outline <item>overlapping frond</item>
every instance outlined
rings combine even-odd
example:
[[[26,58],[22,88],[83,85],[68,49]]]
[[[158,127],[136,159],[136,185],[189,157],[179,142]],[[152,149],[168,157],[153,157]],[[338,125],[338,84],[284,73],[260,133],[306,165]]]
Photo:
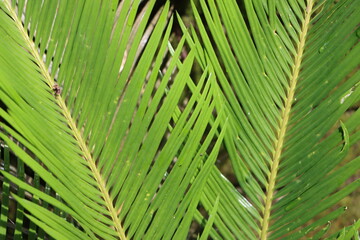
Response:
[[[43,207],[19,194],[12,197],[28,211],[27,217],[54,238],[63,239],[158,239],[185,238],[194,216],[202,191],[215,160],[225,131],[216,136],[223,113],[219,112],[210,124],[215,106],[216,86],[213,75],[206,69],[198,83],[194,84],[190,77],[194,59],[194,51],[190,52],[184,61],[179,65],[179,58],[186,38],[181,40],[174,51],[169,54],[168,43],[173,22],[169,17],[169,2],[155,16],[155,20],[149,24],[155,1],[142,4],[140,0],[130,1],[95,1],[0,1],[0,96],[5,108],[0,109],[1,123],[0,137],[12,151],[60,196],[60,200],[22,181],[6,171],[1,171],[5,178],[30,193],[31,197],[51,205]],[[193,91],[186,103],[179,108],[183,92],[190,85]],[[75,224],[69,223],[64,217],[63,213],[75,220]],[[168,66],[163,67],[164,59],[169,59]]]
[[[45,233],[56,239],[186,239],[194,218],[205,228],[199,239],[300,239],[311,235],[316,239],[326,236],[331,221],[346,211],[342,206],[323,217],[315,218],[359,187],[360,181],[347,181],[360,167],[360,156],[342,164],[351,146],[359,141],[359,110],[355,110],[349,119],[340,121],[340,117],[360,99],[359,43],[360,2],[356,0],[311,0],[279,1],[244,0],[243,7],[235,0],[200,0],[200,8],[193,7],[197,27],[188,32],[179,18],[185,36],[173,47],[169,42],[173,22],[168,1],[159,11],[154,8],[156,0],[94,0],[16,1],[0,0],[0,92],[1,180],[2,186],[0,234],[21,238],[24,234],[31,239],[45,238]],[[230,182],[214,164],[223,138],[237,180]],[[357,234],[359,222],[328,238],[348,239]],[[194,61],[198,61],[203,71],[198,81],[193,81],[190,76]],[[9,210],[15,200],[17,204],[15,217]],[[186,44],[190,46],[188,54],[181,54]],[[27,234],[22,229],[30,220]]]
[[[201,14],[193,4],[198,31],[194,29],[187,39],[191,46],[197,50],[197,56],[203,67],[212,65],[223,93],[218,102],[224,102],[229,119],[228,132],[225,137],[225,142],[240,189],[247,200],[242,202],[242,196],[234,196],[235,187],[223,188],[223,194],[229,199],[229,203],[220,201],[217,215],[221,216],[222,206],[238,208],[240,214],[226,217],[219,217],[214,223],[219,230],[213,237],[249,239],[277,239],[285,236],[299,239],[340,215],[344,209],[340,209],[312,224],[307,222],[360,186],[357,180],[338,190],[341,185],[360,168],[358,157],[341,167],[337,167],[346,155],[350,146],[359,140],[359,135],[356,129],[359,123],[359,110],[343,123],[338,121],[342,114],[359,100],[359,58],[358,32],[360,7],[358,1],[349,0],[339,1],[254,1],[246,0],[242,10],[235,0],[228,1],[218,0],[200,0]],[[217,197],[209,195],[201,200],[209,210]],[[221,182],[222,175],[217,173],[212,181]],[[338,125],[338,130],[329,132],[332,127]]]

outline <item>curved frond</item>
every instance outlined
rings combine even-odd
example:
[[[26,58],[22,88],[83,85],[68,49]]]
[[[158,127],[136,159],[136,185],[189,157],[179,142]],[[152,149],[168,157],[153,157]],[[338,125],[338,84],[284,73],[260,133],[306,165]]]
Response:
[[[2,141],[61,198],[52,197],[53,192],[44,192],[9,173],[5,167],[2,173],[4,177],[24,190],[41,203],[48,203],[43,207],[19,194],[12,197],[25,208],[27,217],[53,238],[64,239],[168,239],[186,236],[200,199],[203,188],[214,164],[225,130],[215,138],[222,114],[213,119],[215,89],[214,76],[206,69],[196,86],[189,77],[194,61],[194,51],[190,52],[184,61],[179,65],[179,57],[186,39],[181,40],[173,53],[169,54],[168,43],[173,22],[169,15],[169,2],[151,20],[155,0],[142,5],[140,0],[127,1],[113,1],[0,1],[0,97],[5,107],[0,109]],[[189,85],[194,91],[183,105],[182,94]],[[167,67],[163,66],[164,58],[169,60]]]
[[[286,237],[297,239],[307,236],[310,232],[315,230],[319,236],[326,233],[321,227],[344,212],[342,208],[313,223],[308,222],[359,187],[360,182],[357,180],[345,186],[341,185],[360,168],[360,162],[358,157],[340,167],[339,165],[348,153],[349,147],[359,141],[359,135],[356,129],[359,125],[359,111],[353,114],[351,118],[343,122],[339,121],[342,114],[360,99],[359,80],[359,38],[360,6],[357,0],[331,1],[300,0],[296,1],[244,1],[244,9],[241,9],[235,0],[200,0],[201,14],[193,4],[198,30],[186,35],[188,42],[197,52],[197,57],[203,67],[211,65],[215,71],[222,93],[217,102],[225,103],[228,117],[228,128],[225,141],[235,175],[243,196],[233,197],[235,189],[232,185],[221,190],[228,200],[228,204],[220,200],[218,217],[214,222],[220,233],[214,233],[213,238],[240,239],[276,239]],[[204,192],[210,193],[202,198],[202,202],[210,211],[215,201],[213,182],[221,182],[222,175],[216,173]],[[222,213],[230,208],[239,209],[239,214]],[[338,126],[337,130],[331,130],[333,126]],[[243,197],[248,204],[244,204]]]

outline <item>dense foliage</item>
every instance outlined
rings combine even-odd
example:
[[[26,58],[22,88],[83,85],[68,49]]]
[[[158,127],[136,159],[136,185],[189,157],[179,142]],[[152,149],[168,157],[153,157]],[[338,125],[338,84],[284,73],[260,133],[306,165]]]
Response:
[[[191,5],[194,22],[189,26],[169,1],[143,0],[0,0],[0,126],[1,196],[0,237],[10,239],[299,239],[305,238],[359,239],[360,219],[338,232],[329,232],[333,219],[341,218],[347,207],[332,208],[345,197],[359,189],[360,180],[355,177],[360,168],[360,156],[349,156],[349,149],[359,143],[360,112],[356,106],[360,99],[360,44],[360,0],[243,0],[203,0]],[[230,174],[220,167],[219,152],[231,163]],[[351,117],[341,118],[347,112]]]

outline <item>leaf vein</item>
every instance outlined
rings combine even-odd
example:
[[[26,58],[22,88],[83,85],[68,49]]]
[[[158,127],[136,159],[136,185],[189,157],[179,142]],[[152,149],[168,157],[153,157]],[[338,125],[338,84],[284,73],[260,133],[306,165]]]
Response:
[[[305,12],[305,18],[302,24],[302,30],[300,34],[300,41],[298,45],[297,54],[295,55],[294,64],[290,81],[290,85],[287,92],[287,97],[285,103],[285,107],[282,112],[281,120],[279,126],[277,141],[275,144],[275,150],[273,155],[271,167],[271,171],[269,177],[265,200],[265,208],[263,213],[263,217],[261,233],[261,240],[266,240],[268,236],[268,232],[270,217],[272,203],[275,189],[276,179],[280,161],[286,133],[290,116],[291,109],[294,98],[295,91],[298,80],[305,45],[306,37],[308,31],[313,4],[313,0],[307,0],[307,6]]]
[[[120,239],[124,240],[127,239],[123,228],[118,217],[117,211],[114,207],[113,202],[106,188],[106,184],[88,148],[83,137],[71,115],[71,114],[63,98],[59,95],[55,94],[57,103],[61,109],[63,114],[67,120],[67,123],[73,133],[73,135],[77,141],[80,148],[82,150],[84,159],[88,162],[90,168],[101,192],[107,208],[112,219],[117,233]],[[31,53],[34,57],[40,69],[42,76],[44,76],[46,82],[49,86],[51,90],[53,87],[56,83],[54,79],[50,75],[47,68],[33,42],[29,37],[21,22],[16,13],[9,3],[9,1],[5,1],[5,5],[21,34],[29,47]]]

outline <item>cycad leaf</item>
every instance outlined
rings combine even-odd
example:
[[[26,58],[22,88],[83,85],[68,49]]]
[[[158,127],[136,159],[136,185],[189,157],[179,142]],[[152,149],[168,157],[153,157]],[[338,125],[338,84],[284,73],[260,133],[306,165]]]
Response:
[[[0,137],[19,158],[46,182],[61,197],[61,201],[52,196],[24,183],[4,171],[5,177],[50,206],[47,210],[20,196],[15,197],[22,206],[28,210],[30,219],[55,239],[81,239],[170,239],[187,233],[204,187],[217,155],[225,130],[215,139],[220,121],[223,117],[221,113],[210,123],[215,106],[214,98],[216,87],[213,75],[206,70],[196,86],[189,76],[195,59],[193,50],[182,63],[178,65],[185,38],[180,41],[171,57],[168,53],[168,44],[173,20],[169,18],[169,3],[156,15],[150,35],[145,31],[156,1],[150,1],[144,5],[138,0],[132,1],[124,0],[117,6],[118,1],[15,1],[0,1],[0,98],[6,107],[0,109],[1,125]],[[182,109],[178,107],[187,85],[192,86],[192,94]],[[51,206],[70,215],[76,224],[68,223],[61,215],[56,213]],[[169,59],[169,65],[163,68],[164,59]],[[144,37],[147,42],[145,48],[141,42]]]
[[[317,230],[319,236],[326,231],[320,226],[338,216],[341,212],[330,214],[322,220],[311,225],[307,222],[359,187],[359,181],[355,181],[339,190],[337,189],[360,168],[359,158],[354,159],[341,167],[337,167],[347,154],[349,147],[360,140],[355,128],[359,125],[359,110],[343,123],[338,121],[343,113],[360,99],[360,91],[358,87],[360,76],[357,70],[359,63],[359,36],[360,8],[359,1],[353,0],[337,1],[268,1],[246,0],[242,11],[235,0],[200,0],[203,19],[193,3],[198,32],[193,30],[191,35],[187,35],[188,43],[197,51],[197,55],[202,67],[212,65],[223,94],[219,97],[217,102],[225,103],[229,130],[225,138],[225,143],[231,159],[233,170],[244,196],[251,207],[247,210],[242,210],[242,215],[233,215],[235,221],[225,218],[215,220],[215,224],[223,238],[258,239],[277,239],[285,236],[296,239],[303,237],[313,230]],[[233,189],[222,189],[234,208],[244,203],[231,197]],[[214,194],[208,194],[201,202],[210,210],[216,198]],[[231,216],[222,212],[220,199],[218,215]],[[205,192],[216,192],[210,183]],[[330,131],[335,125],[339,126],[338,130]],[[258,213],[251,215],[254,208]],[[216,178],[223,177],[217,173]],[[236,227],[235,222],[242,223]]]

